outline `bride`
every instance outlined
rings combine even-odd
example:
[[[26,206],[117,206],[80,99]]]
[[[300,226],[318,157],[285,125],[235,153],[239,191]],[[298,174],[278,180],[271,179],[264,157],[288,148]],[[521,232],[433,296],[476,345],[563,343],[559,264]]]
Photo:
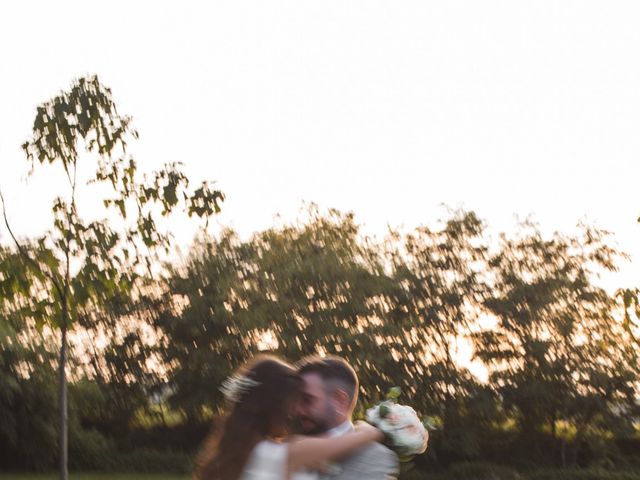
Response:
[[[368,443],[382,441],[384,436],[380,430],[367,424],[358,425],[354,431],[337,438],[293,437],[289,428],[295,415],[303,380],[292,366],[272,356],[260,356],[239,369],[222,387],[229,404],[229,409],[224,419],[202,448],[194,475],[194,480],[303,480],[316,477],[307,471],[321,469],[325,463],[346,456]]]

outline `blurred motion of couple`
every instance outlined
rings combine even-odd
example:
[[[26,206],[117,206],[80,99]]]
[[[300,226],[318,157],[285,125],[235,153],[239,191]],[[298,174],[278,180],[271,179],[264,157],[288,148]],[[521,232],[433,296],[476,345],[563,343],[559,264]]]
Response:
[[[227,413],[202,447],[194,476],[194,480],[309,480],[334,478],[338,480],[363,479],[379,480],[396,478],[399,470],[398,456],[382,443],[385,437],[381,430],[364,422],[352,423],[352,415],[358,398],[359,382],[354,369],[341,357],[307,357],[294,366],[274,356],[259,356],[241,368],[224,383],[222,389],[227,401]]]

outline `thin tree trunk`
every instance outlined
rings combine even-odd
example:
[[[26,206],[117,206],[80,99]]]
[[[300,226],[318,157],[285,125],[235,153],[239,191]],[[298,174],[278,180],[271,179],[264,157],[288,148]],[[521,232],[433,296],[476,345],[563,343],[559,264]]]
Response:
[[[72,235],[71,230],[67,230],[66,239],[64,285],[62,289],[61,300],[62,304],[61,313],[61,343],[59,373],[60,419],[59,444],[60,452],[60,480],[68,480],[68,412],[66,368],[67,358],[67,329],[69,322],[69,294],[71,282],[70,279],[70,248]],[[72,223],[72,217],[71,212],[75,211],[75,188],[76,174],[77,170],[74,161],[74,176],[72,186],[71,204],[72,210],[67,212],[69,227]]]
[[[67,394],[66,362],[67,352],[67,303],[65,298],[62,305],[61,342],[59,365],[59,433],[60,467],[59,476],[60,480],[68,480],[68,417]]]
[[[561,460],[563,469],[567,468],[567,449],[568,443],[567,436],[567,432],[565,431],[563,436],[561,440]],[[568,425],[569,423],[568,407],[565,402],[563,402],[562,417]]]

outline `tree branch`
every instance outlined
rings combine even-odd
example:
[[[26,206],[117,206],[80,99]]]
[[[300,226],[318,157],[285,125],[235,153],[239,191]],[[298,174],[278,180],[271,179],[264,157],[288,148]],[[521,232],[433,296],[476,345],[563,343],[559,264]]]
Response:
[[[6,205],[1,189],[0,190],[0,201],[2,205],[3,216],[5,225],[13,241],[17,248],[20,255],[30,263],[37,269],[42,271],[38,262],[31,257],[27,252],[23,245],[18,241],[9,223],[6,209]],[[54,286],[60,295],[64,292],[53,275],[49,274],[45,271],[42,272],[47,276]]]

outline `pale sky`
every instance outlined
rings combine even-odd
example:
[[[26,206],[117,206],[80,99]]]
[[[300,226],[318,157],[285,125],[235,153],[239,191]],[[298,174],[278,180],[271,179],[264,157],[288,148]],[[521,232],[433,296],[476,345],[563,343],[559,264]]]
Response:
[[[475,210],[495,232],[513,229],[516,216],[534,215],[545,231],[571,231],[579,219],[613,231],[620,246],[635,258],[607,282],[612,286],[640,285],[640,196],[638,187],[640,180],[640,3],[636,1],[401,1],[229,1],[206,2],[80,1],[3,2],[0,6],[0,181],[16,231],[23,235],[36,234],[48,225],[50,200],[62,184],[49,174],[39,174],[28,184],[20,183],[28,168],[19,145],[28,137],[37,104],[69,86],[74,77],[95,73],[111,88],[121,112],[132,115],[141,137],[133,149],[142,170],[152,170],[167,162],[183,161],[192,180],[214,179],[227,196],[218,225],[230,225],[245,234],[273,225],[275,213],[292,220],[305,200],[355,213],[368,232],[383,233],[387,224],[411,228],[446,215],[440,204]],[[180,241],[186,243],[192,231],[181,224],[176,228]],[[0,241],[7,241],[5,230],[0,227]]]

